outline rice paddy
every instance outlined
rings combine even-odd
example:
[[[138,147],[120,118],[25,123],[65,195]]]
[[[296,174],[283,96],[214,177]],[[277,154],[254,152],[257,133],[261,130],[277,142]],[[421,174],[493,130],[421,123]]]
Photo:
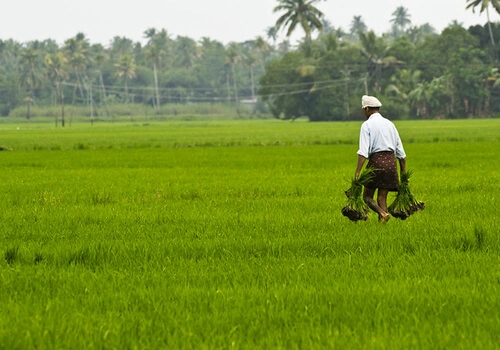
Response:
[[[496,349],[500,343],[500,221],[497,208],[500,198],[498,166],[494,163],[500,152],[500,119],[449,121],[396,121],[408,158],[412,193],[427,206],[403,221],[395,218],[380,226],[375,213],[369,213],[367,221],[352,222],[341,214],[354,171],[360,122],[332,123],[282,122],[274,120],[75,124],[65,129],[43,124],[1,123],[0,182],[0,349],[231,349],[437,349]]]

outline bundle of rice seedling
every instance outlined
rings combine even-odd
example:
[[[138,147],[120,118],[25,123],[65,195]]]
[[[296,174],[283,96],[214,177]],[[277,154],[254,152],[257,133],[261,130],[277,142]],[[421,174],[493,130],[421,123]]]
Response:
[[[412,174],[412,171],[405,171],[407,172],[401,173],[401,177],[399,185],[399,190],[397,195],[393,203],[388,207],[389,213],[393,216],[404,220],[411,215],[417,211],[422,210],[425,208],[424,202],[419,202],[414,196],[410,189],[409,184],[409,180]]]
[[[369,211],[368,205],[364,202],[362,194],[363,190],[363,185],[368,181],[372,179],[374,175],[373,173],[373,169],[369,169],[365,168],[360,174],[358,178],[353,178],[351,181],[351,186],[345,193],[347,197],[347,202],[345,207],[343,207],[341,211],[343,215],[347,217],[352,221],[367,220],[367,214]]]

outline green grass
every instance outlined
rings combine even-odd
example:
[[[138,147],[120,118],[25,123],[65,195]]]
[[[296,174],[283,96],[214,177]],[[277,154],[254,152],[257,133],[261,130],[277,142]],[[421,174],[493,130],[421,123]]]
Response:
[[[0,152],[0,301],[0,349],[48,348],[149,349],[173,348],[246,349],[383,349],[420,348],[496,349],[500,341],[500,245],[498,205],[500,178],[495,160],[500,150],[499,120],[397,122],[408,156],[408,168],[412,170],[411,189],[427,208],[402,222],[394,218],[382,227],[373,212],[367,222],[352,223],[339,212],[346,202],[344,193],[355,170],[359,123],[290,123],[271,120],[155,123],[79,124],[63,129],[41,124],[2,124],[2,146],[13,151]]]

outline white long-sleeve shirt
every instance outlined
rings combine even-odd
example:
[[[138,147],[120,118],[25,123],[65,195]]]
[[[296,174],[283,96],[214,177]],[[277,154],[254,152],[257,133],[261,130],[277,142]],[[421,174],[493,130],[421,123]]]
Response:
[[[396,157],[399,159],[407,158],[398,132],[394,124],[389,120],[385,118],[379,113],[374,113],[362,124],[360,132],[359,147],[357,154],[367,158],[372,154],[377,152],[388,151],[394,152]]]

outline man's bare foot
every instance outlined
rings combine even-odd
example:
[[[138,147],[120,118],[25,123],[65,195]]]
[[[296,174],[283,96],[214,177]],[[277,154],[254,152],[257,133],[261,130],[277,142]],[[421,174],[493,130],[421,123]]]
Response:
[[[388,221],[389,221],[390,217],[391,216],[387,213],[383,213],[385,214],[381,214],[379,218],[379,221],[384,224]]]

